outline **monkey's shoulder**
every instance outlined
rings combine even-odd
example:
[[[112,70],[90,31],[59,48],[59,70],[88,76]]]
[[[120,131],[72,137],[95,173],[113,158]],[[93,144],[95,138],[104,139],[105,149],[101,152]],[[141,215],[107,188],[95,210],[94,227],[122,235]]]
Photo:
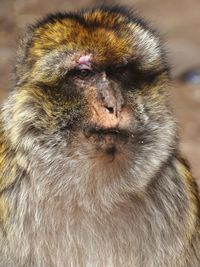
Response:
[[[2,120],[0,120],[0,193],[1,193],[8,187],[13,183],[16,178],[15,174],[16,168],[16,159],[14,150],[12,149],[11,144],[8,139],[7,136],[7,135],[4,129]]]
[[[178,156],[176,164],[176,169],[178,172],[179,176],[180,176],[183,183],[186,194],[188,199],[188,204],[189,202],[191,216],[196,222],[196,230],[199,234],[199,243],[200,241],[200,200],[199,187],[197,181],[193,175],[192,176],[191,168],[187,160],[184,158],[180,156]]]

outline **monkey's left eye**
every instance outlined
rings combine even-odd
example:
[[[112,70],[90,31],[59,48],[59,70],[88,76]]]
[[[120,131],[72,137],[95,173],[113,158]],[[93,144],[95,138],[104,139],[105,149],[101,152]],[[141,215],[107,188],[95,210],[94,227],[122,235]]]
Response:
[[[125,75],[125,77],[128,73],[129,71],[129,66],[127,65],[125,66],[123,66],[111,67],[106,70],[107,75],[113,77],[118,77],[116,78],[120,77],[120,78]]]

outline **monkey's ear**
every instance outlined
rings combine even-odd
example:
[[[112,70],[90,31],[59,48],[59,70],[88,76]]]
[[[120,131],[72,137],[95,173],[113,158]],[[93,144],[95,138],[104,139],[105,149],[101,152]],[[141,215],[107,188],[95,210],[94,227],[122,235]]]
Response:
[[[16,76],[17,82],[21,76],[22,78],[26,72],[27,74],[27,66],[30,66],[31,62],[29,58],[28,57],[28,51],[32,42],[33,31],[33,27],[32,26],[28,26],[25,30],[19,37],[19,39],[18,43],[19,43],[16,54],[16,63],[14,71]]]

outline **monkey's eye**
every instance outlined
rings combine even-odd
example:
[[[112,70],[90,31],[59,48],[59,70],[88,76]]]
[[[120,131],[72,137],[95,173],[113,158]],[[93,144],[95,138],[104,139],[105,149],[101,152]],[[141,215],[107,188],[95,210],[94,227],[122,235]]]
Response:
[[[72,75],[81,79],[86,79],[91,77],[95,74],[94,73],[92,70],[86,69],[76,69],[72,71]]]
[[[129,69],[127,65],[125,66],[123,66],[111,67],[106,70],[106,72],[108,76],[119,77],[119,76],[121,77],[122,75],[126,75]]]

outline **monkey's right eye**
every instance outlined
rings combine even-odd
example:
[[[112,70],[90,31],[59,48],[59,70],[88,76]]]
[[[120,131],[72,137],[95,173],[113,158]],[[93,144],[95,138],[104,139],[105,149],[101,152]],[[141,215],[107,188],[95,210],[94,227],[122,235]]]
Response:
[[[95,74],[94,73],[92,70],[86,69],[76,69],[72,71],[71,70],[71,75],[80,79],[86,79],[91,77]]]
[[[81,69],[80,71],[79,69],[79,74],[78,75],[82,78],[86,78],[90,77],[94,74],[93,71],[86,69]]]

